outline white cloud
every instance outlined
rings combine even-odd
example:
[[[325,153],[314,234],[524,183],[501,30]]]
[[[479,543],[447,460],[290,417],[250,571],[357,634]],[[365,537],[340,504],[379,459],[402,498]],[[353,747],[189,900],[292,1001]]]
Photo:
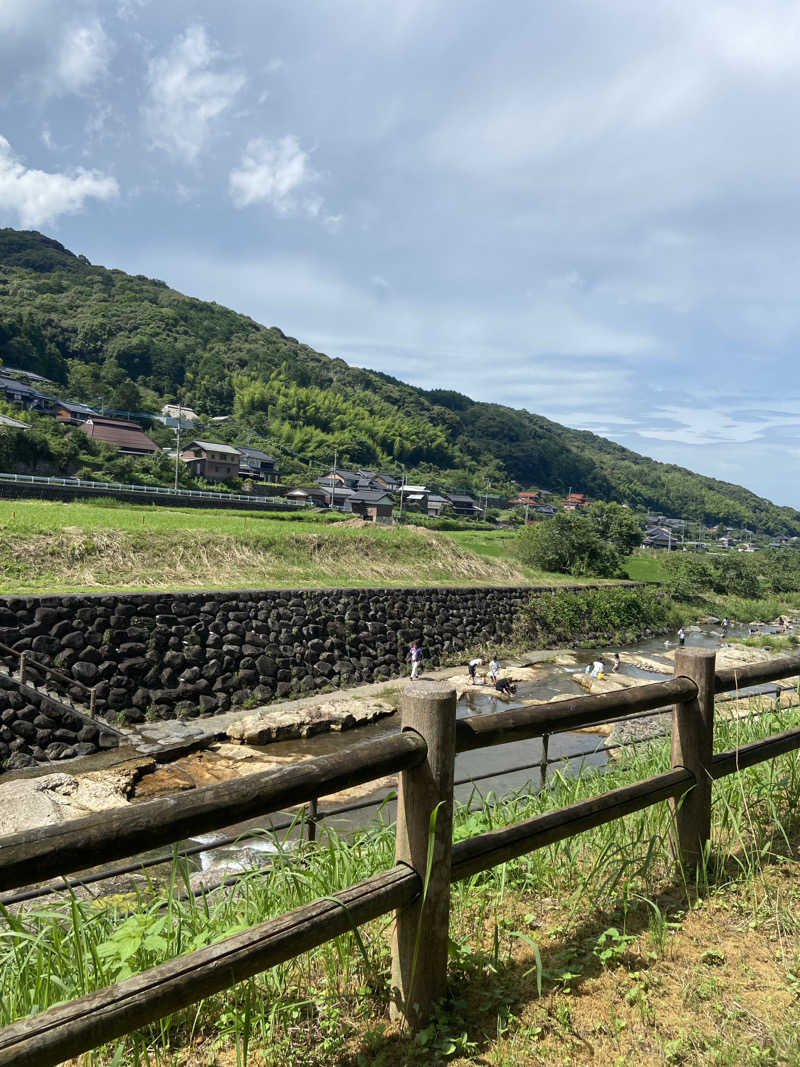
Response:
[[[61,43],[55,70],[55,82],[63,91],[79,93],[85,90],[99,79],[107,75],[109,63],[113,49],[112,43],[98,19],[88,24],[70,27],[65,33]]]
[[[95,171],[78,169],[72,175],[29,169],[15,157],[8,141],[0,135],[0,214],[15,212],[21,227],[38,226],[54,220],[60,215],[80,211],[88,199],[109,200],[118,196],[119,190],[115,179]]]
[[[242,208],[258,203],[269,203],[278,214],[285,215],[295,209],[297,204],[293,194],[302,186],[317,179],[317,174],[309,167],[309,156],[301,147],[295,135],[288,135],[276,140],[257,138],[249,141],[243,154],[239,167],[229,173],[229,191],[235,207]],[[323,203],[322,197],[314,195],[303,200],[303,210],[312,218],[319,216]]]
[[[169,51],[151,61],[148,70],[148,97],[143,109],[144,120],[152,144],[188,161],[195,160],[209,139],[211,122],[229,107],[247,79],[236,70],[214,70],[214,66],[224,57],[209,41],[204,27],[195,24],[180,36]]]

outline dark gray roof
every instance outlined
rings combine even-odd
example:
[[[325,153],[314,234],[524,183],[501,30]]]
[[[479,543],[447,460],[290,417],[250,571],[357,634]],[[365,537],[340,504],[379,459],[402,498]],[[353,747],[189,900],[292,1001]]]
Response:
[[[385,490],[359,489],[352,494],[349,498],[352,502],[374,503],[386,501],[388,503],[392,503],[392,498]]]
[[[471,496],[464,494],[450,494],[449,498],[452,503],[470,504],[474,506],[478,506],[476,501]]]
[[[262,461],[275,462],[274,458],[261,450],[247,446],[237,445],[237,448],[244,458]]]
[[[95,415],[99,414],[96,410],[87,405],[80,403],[58,399],[55,402],[71,412],[76,414]]]

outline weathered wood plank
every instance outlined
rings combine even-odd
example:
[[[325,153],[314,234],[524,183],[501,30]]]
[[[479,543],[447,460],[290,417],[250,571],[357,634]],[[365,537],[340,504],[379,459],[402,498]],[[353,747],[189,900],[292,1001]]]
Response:
[[[456,844],[453,849],[452,876],[455,881],[597,826],[602,825],[666,799],[680,795],[694,784],[694,777],[686,769],[664,773],[608,792],[581,802],[476,836]]]
[[[315,758],[275,771],[263,772],[132,806],[96,813],[61,825],[36,829],[0,838],[0,890],[8,890],[131,855],[280,810],[415,766],[426,758],[426,744],[418,734],[396,734],[355,745],[342,752]]]
[[[794,750],[800,748],[800,728],[796,728],[744,745],[738,748],[714,754],[711,767],[711,776],[715,780]]]
[[[727,692],[790,677],[800,674],[800,653],[739,667],[721,669],[716,672],[715,687],[716,692]]]
[[[547,734],[593,725],[630,714],[664,707],[678,701],[690,699],[696,695],[697,686],[687,678],[678,678],[669,681],[650,684],[622,691],[596,695],[588,695],[551,703],[544,703],[518,707],[486,715],[472,716],[456,721],[456,752],[462,752],[537,737]]]
[[[374,918],[410,903],[423,887],[416,873],[403,864],[367,879],[328,898],[321,899],[203,949],[198,950],[80,998],[52,1008],[0,1030],[0,1067],[50,1067],[112,1040],[192,1004],[312,948]]]

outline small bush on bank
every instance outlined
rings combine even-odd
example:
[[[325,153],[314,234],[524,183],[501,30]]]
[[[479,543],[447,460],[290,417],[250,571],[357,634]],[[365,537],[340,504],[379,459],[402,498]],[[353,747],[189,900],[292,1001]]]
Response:
[[[541,592],[533,595],[521,611],[515,637],[522,644],[561,644],[599,640],[630,641],[649,632],[659,632],[677,627],[682,621],[679,611],[663,591],[646,587],[630,588],[609,586],[600,588],[570,591]]]

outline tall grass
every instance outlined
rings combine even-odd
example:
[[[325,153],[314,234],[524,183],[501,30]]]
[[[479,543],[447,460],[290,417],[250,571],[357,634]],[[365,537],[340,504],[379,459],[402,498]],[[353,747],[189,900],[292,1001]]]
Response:
[[[245,874],[234,888],[196,897],[181,895],[190,877],[185,863],[176,861],[166,884],[148,883],[134,894],[87,901],[65,893],[47,905],[3,910],[0,922],[0,1021],[2,1025],[229,935],[321,896],[326,896],[394,863],[394,827],[379,816],[369,825],[344,836],[323,823],[318,843],[297,845],[279,837],[272,869]],[[240,1063],[257,1047],[269,1063],[285,1061],[291,1043],[315,1050],[308,1062],[337,1064],[343,1034],[381,1018],[388,998],[388,916],[288,962],[125,1039],[116,1047],[122,1063],[174,1063],[173,1052],[200,1038],[217,1040],[237,1049]],[[588,914],[604,909],[622,914],[622,931],[597,948],[600,955],[624,950],[625,915],[647,908],[654,946],[665,937],[665,918],[658,902],[665,890],[687,892],[675,877],[670,807],[662,803],[479,874],[452,887],[453,966],[459,970],[486,923],[506,913],[522,914],[547,897],[568,903],[563,935],[581,926]],[[705,888],[752,876],[788,849],[800,800],[800,754],[792,753],[714,783],[713,834],[701,878]],[[668,769],[669,740],[658,739],[625,751],[624,759],[601,771],[584,767],[573,775],[557,774],[544,793],[527,788],[503,797],[475,791],[470,804],[457,808],[454,830],[456,840],[522,819]],[[800,724],[800,708],[717,722],[717,751]],[[538,979],[553,973],[545,952]],[[86,1062],[102,1062],[114,1053],[106,1048]]]

